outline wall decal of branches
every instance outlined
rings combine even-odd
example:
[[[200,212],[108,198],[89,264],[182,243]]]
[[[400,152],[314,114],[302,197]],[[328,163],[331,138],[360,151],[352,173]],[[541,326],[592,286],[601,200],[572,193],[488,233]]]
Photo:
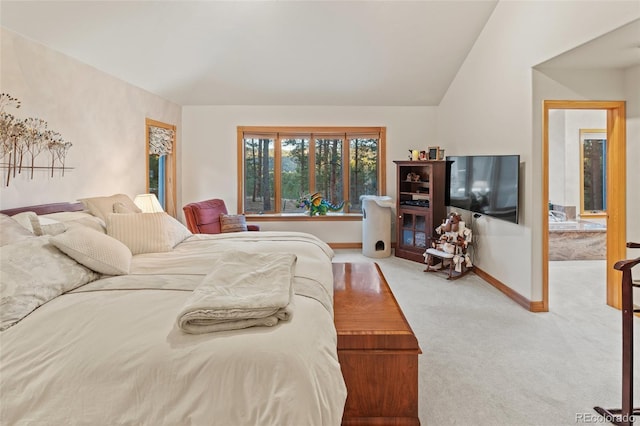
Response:
[[[6,107],[20,108],[21,104],[19,100],[6,93],[0,93],[0,167],[7,170],[3,175],[5,185],[9,186],[10,180],[25,169],[30,173],[30,178],[33,179],[34,170],[43,169],[51,171],[51,177],[54,177],[54,170],[60,170],[63,177],[65,169],[69,169],[65,164],[66,154],[73,144],[62,138],[61,134],[48,128],[47,122],[39,118],[32,118],[20,119],[5,111]],[[42,152],[48,152],[51,160],[44,166],[37,165],[36,160]]]

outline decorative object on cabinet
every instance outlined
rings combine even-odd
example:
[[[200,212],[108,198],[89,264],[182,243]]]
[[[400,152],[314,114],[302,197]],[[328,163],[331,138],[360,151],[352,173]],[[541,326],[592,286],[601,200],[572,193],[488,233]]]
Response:
[[[455,279],[464,275],[472,269],[472,263],[469,255],[467,249],[472,240],[472,233],[471,229],[466,227],[465,223],[457,212],[451,212],[439,227],[435,230],[440,237],[432,240],[431,247],[426,249],[424,255],[426,266],[425,272],[441,271],[447,273],[449,279]]]
[[[412,172],[411,172],[407,174],[407,178],[406,180],[410,182],[420,182],[420,175]]]
[[[427,241],[436,234],[434,225],[438,223],[442,217],[446,216],[445,198],[446,194],[446,168],[448,163],[444,161],[395,161],[397,168],[396,180],[397,184],[396,216],[396,241],[395,256],[404,258],[418,262],[424,262],[423,254],[427,247]],[[419,176],[415,181],[414,176]]]
[[[0,156],[2,160],[0,167],[7,170],[5,176],[5,185],[9,186],[10,180],[25,169],[30,171],[30,178],[33,179],[34,170],[50,170],[53,178],[55,170],[61,170],[61,175],[64,176],[64,171],[72,168],[65,166],[66,155],[72,144],[64,140],[60,134],[47,128],[47,122],[38,118],[31,118],[21,119],[5,111],[5,107],[9,106],[19,109],[21,105],[20,101],[6,93],[0,93]],[[50,151],[50,162],[36,163],[36,158],[44,151]],[[60,166],[55,166],[57,161]]]
[[[439,147],[435,146],[433,147],[429,147],[428,150],[428,159],[431,160],[437,160],[439,159],[438,154],[439,156]]]

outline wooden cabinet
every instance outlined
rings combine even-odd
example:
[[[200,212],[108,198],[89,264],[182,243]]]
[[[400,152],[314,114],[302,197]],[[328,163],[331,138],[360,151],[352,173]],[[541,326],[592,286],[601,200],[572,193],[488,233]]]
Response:
[[[446,216],[446,207],[445,203],[446,189],[447,161],[395,161],[397,168],[396,179],[397,183],[396,220],[396,245],[395,252],[396,256],[419,262],[424,262],[423,254],[430,238],[434,236],[434,230]]]
[[[378,265],[371,263],[333,263],[334,285],[334,320],[337,332],[337,344],[338,356],[348,393],[342,420],[342,426],[402,426],[416,426],[420,424],[418,413],[418,356],[421,352],[417,339],[406,319]]]

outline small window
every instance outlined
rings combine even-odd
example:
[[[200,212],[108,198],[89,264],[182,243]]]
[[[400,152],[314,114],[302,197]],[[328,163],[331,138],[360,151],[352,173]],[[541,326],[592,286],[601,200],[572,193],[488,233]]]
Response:
[[[147,192],[155,194],[164,210],[173,216],[176,214],[175,207],[175,138],[175,126],[146,118],[146,145],[147,167]]]
[[[602,129],[580,129],[580,139],[581,165],[580,169],[581,179],[581,215],[604,215],[606,212],[606,165],[607,159],[606,154],[607,148],[606,130]]]

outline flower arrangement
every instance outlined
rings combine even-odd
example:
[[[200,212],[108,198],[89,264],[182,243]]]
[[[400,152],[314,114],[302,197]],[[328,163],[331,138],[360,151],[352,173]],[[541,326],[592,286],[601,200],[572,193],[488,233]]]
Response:
[[[23,167],[30,170],[30,178],[33,179],[33,170],[41,168],[50,169],[52,178],[56,167],[57,161],[64,177],[66,154],[73,144],[64,140],[58,132],[48,129],[47,121],[37,118],[31,118],[21,119],[6,111],[6,107],[20,108],[21,104],[19,100],[6,93],[0,93],[0,157],[2,161],[2,167],[8,169],[5,176],[6,186],[8,186],[11,178],[22,172]],[[48,151],[51,159],[50,166],[40,167],[36,166],[36,158],[44,151]]]

